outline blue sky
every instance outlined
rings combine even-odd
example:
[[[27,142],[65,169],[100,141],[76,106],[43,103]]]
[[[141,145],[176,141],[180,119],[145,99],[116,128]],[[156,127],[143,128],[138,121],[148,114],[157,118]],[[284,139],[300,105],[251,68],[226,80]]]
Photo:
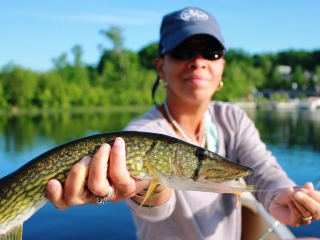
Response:
[[[194,1],[188,0],[162,0],[158,1],[146,0],[19,0],[0,0],[0,68],[10,62],[32,70],[45,71],[53,67],[52,60],[67,52],[69,61],[73,61],[71,49],[76,45],[80,45],[83,50],[83,61],[87,64],[96,65],[101,54],[100,45],[104,48],[111,48],[111,42],[98,32],[102,30],[107,30],[113,25],[121,27],[123,31],[125,48],[135,51],[139,51],[143,47],[158,40],[160,23],[164,14],[189,6],[199,7],[213,14],[221,25],[223,35],[228,48],[242,49],[250,53],[277,52],[290,49],[301,50],[311,50],[320,49],[320,1],[316,0],[201,0]]]

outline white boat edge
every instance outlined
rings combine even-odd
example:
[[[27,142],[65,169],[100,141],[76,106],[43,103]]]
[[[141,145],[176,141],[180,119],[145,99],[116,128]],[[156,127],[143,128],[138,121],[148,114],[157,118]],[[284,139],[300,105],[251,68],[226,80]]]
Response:
[[[280,223],[267,212],[261,203],[257,201],[255,197],[249,192],[245,192],[240,195],[242,210],[242,223],[246,223],[242,225],[242,239],[247,240],[255,240],[260,239],[273,240],[296,239],[293,234],[285,224]],[[274,225],[272,232],[269,232],[265,238],[261,238],[268,232],[268,229]],[[275,222],[278,225],[274,226]]]

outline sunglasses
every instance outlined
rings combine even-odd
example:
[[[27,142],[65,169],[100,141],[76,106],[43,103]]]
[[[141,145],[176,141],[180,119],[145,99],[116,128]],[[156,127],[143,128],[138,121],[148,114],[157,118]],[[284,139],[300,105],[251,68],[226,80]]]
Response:
[[[210,60],[215,60],[219,59],[223,57],[225,51],[222,49],[216,49],[215,47],[211,46],[206,46],[206,45],[198,47],[191,45],[179,45],[179,46],[170,51],[166,52],[173,58],[179,60],[187,60],[193,58],[197,52],[205,59]]]

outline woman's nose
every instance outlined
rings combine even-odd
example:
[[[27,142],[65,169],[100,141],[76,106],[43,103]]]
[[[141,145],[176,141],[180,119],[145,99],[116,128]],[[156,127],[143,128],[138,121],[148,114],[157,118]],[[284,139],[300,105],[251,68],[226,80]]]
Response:
[[[195,69],[198,68],[205,68],[206,66],[206,61],[199,52],[196,52],[195,54],[190,61],[188,66],[191,68]]]

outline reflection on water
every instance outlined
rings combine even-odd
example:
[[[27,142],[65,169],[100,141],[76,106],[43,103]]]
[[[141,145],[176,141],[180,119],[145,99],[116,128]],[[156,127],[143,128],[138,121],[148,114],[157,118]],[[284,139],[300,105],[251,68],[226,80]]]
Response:
[[[248,114],[255,123],[257,128],[259,129],[262,140],[266,143],[269,150],[276,156],[279,163],[288,174],[299,186],[309,181],[313,181],[320,176],[320,111],[306,111],[308,110],[300,111],[272,111],[247,111]],[[316,221],[309,226],[304,226],[297,228],[290,228],[296,237],[320,237],[320,222]]]
[[[127,112],[121,113],[91,112],[85,114],[81,113],[75,114],[68,113],[37,116],[24,116],[16,117],[0,116],[0,177],[6,175],[38,155],[62,143],[96,133],[115,131],[121,130],[133,118],[139,116],[142,112]],[[311,112],[307,111],[288,111],[248,110],[248,115],[255,123],[260,132],[262,139],[277,158],[282,167],[287,171],[289,176],[300,185],[307,181],[311,181],[319,175],[320,163],[320,111]],[[53,230],[64,226],[70,230],[70,236],[93,233],[99,229],[97,236],[106,231],[107,224],[99,223],[95,229],[86,229],[87,219],[75,218],[73,214],[86,213],[90,218],[95,217],[99,218],[101,214],[98,208],[82,207],[80,212],[77,207],[63,212],[56,211],[51,205],[47,205],[42,209],[26,223],[24,239],[33,239],[34,235],[46,234],[49,228],[52,233],[45,239],[67,239],[66,235],[60,235]],[[106,204],[107,210],[102,212],[105,217],[109,214],[118,216],[119,211],[123,211],[121,220],[122,227],[127,227],[127,231],[122,232],[122,239],[134,239],[134,230],[129,211],[122,204]],[[320,237],[319,232],[320,224],[316,222],[309,226],[292,230],[297,237],[307,236]],[[49,216],[66,216],[46,220],[47,226],[43,225],[43,229],[37,225]],[[114,234],[119,234],[115,225],[110,231],[115,230]]]
[[[0,116],[0,138],[3,142],[1,150],[7,152],[21,152],[27,147],[35,148],[38,141],[46,140],[53,141],[56,145],[94,133],[115,131],[120,130],[133,118],[140,114],[135,112],[111,113],[102,112],[94,113],[90,112],[89,114],[78,113],[78,114],[65,113],[44,115],[40,116],[31,116],[27,115],[16,117]]]
[[[132,119],[140,115],[140,112],[119,112],[113,113],[101,112],[95,113],[91,112],[88,114],[81,113],[75,114],[68,113],[56,114],[51,114],[39,116],[30,116],[26,115],[17,117],[0,116],[0,130],[1,152],[14,153],[22,152],[28,148],[36,148],[40,142],[47,141],[56,145],[85,136],[96,133],[115,131],[119,131]],[[320,151],[320,111],[293,111],[247,110],[249,116],[255,123],[259,131],[264,142],[273,145],[279,145],[288,149],[298,148],[316,151]]]
[[[104,132],[119,131],[133,118],[137,117],[140,114],[136,112],[97,112],[95,113],[91,112],[86,114],[82,113],[72,114],[73,113],[50,114],[34,116],[29,115],[25,115],[17,117],[0,116],[0,161],[6,160],[7,165],[3,166],[0,172],[0,177],[12,171],[26,162],[46,151],[56,146],[69,141],[89,135]]]
[[[261,138],[268,144],[281,145],[289,149],[296,148],[306,148],[311,149],[315,151],[320,151],[320,111],[264,111],[248,111],[248,114],[254,121],[261,134]]]

